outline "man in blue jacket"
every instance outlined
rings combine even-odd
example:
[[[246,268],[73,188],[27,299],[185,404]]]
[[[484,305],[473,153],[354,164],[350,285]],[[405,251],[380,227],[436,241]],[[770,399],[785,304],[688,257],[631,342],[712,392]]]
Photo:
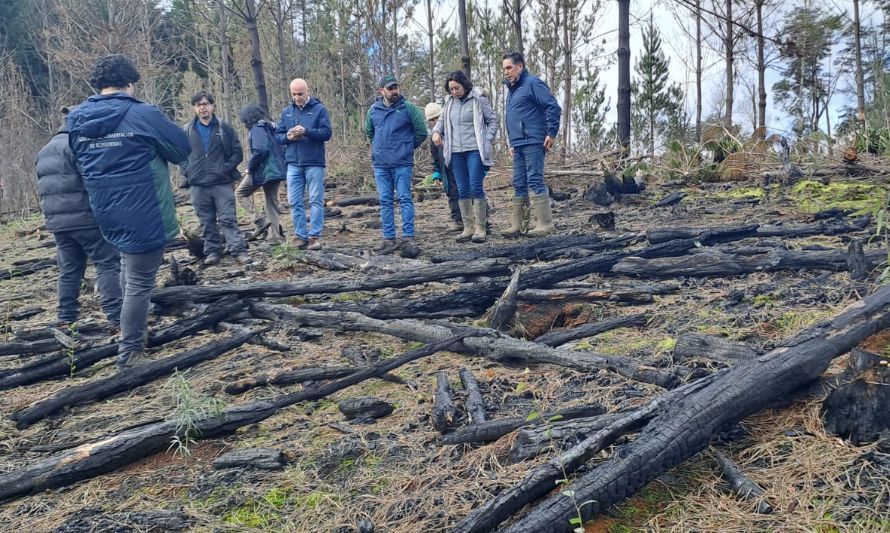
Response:
[[[287,186],[297,247],[302,249],[319,250],[322,246],[321,242],[324,220],[324,178],[326,162],[325,151],[325,143],[332,138],[332,130],[328,112],[324,105],[316,98],[310,96],[309,87],[305,80],[297,78],[290,83],[292,102],[283,110],[275,132],[275,138],[278,143],[286,145],[285,158],[287,166]],[[304,197],[308,188],[310,211],[310,224],[307,232]]]
[[[90,84],[100,93],[90,97],[68,115],[69,144],[79,163],[93,213],[103,235],[121,254],[121,282],[123,301],[120,318],[121,338],[119,345],[118,366],[122,368],[140,363],[144,357],[144,343],[151,292],[155,285],[156,274],[162,262],[165,243],[180,235],[167,163],[182,163],[189,156],[189,142],[183,130],[156,107],[134,98],[135,84],[140,78],[139,72],[126,56],[112,53],[99,59],[91,71]]]
[[[215,101],[213,95],[206,91],[198,91],[191,99],[195,116],[184,128],[189,138],[191,153],[186,162],[181,165],[186,183],[189,188],[193,207],[201,225],[204,244],[204,265],[214,265],[220,262],[224,237],[228,251],[240,264],[250,263],[246,242],[238,228],[233,183],[242,179],[236,167],[243,159],[243,150],[237,134],[230,124],[217,118],[214,112]]]
[[[545,153],[552,148],[560,126],[561,108],[545,82],[527,72],[522,54],[514,51],[503,55],[502,65],[507,88],[506,121],[508,140],[513,158],[513,179],[514,193],[511,225],[504,237],[517,237],[523,232],[523,226],[528,226],[529,198],[531,192],[531,204],[535,213],[536,225],[527,232],[531,236],[541,236],[549,234],[554,230],[548,190],[544,180],[544,163]]]
[[[415,257],[419,254],[414,239],[414,208],[412,195],[413,153],[426,139],[427,131],[423,113],[418,107],[404,99],[400,92],[400,87],[395,77],[388,75],[381,79],[378,88],[380,96],[368,111],[365,123],[365,132],[372,145],[372,161],[380,203],[381,225],[384,242],[378,250],[380,254],[391,253],[398,248],[394,218],[394,189],[398,194],[402,223],[402,256]]]

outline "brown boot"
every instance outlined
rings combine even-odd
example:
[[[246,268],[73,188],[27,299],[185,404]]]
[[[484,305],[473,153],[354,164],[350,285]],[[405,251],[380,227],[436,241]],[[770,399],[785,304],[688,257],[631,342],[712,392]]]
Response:
[[[526,197],[513,197],[512,202],[511,226],[502,235],[507,238],[515,238],[526,232],[528,228],[529,212],[529,199]]]
[[[461,199],[459,202],[459,206],[463,223],[463,231],[456,239],[457,242],[467,242],[472,238],[475,228],[475,222],[473,204],[473,199]]]
[[[552,222],[552,213],[549,195],[545,193],[542,195],[533,195],[531,200],[536,219],[534,227],[528,231],[528,236],[538,237],[547,235],[553,232],[555,228]]]
[[[472,242],[477,243],[484,243],[486,240],[487,207],[487,205],[485,198],[473,199],[472,204],[475,227],[475,230],[471,238]]]

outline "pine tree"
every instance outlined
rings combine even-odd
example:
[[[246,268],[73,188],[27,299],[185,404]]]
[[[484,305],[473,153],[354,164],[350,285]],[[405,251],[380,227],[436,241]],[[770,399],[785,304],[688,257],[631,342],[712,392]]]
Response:
[[[648,26],[644,28],[642,53],[635,65],[636,76],[632,85],[634,137],[642,148],[648,149],[649,153],[655,154],[656,140],[660,137],[664,139],[670,137],[672,133],[683,127],[686,121],[683,106],[683,92],[679,84],[669,82],[669,60],[662,51],[660,34],[650,19]]]

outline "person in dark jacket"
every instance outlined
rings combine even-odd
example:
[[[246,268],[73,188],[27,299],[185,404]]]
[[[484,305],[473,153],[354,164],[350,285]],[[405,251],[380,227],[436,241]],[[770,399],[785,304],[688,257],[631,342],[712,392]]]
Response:
[[[460,231],[464,230],[459,207],[459,196],[456,183],[452,169],[445,164],[444,148],[430,141],[429,146],[433,167],[433,180],[442,182],[447,196],[451,219],[453,223],[453,230]],[[434,102],[429,102],[424,109],[424,114],[427,121],[429,134],[442,112],[442,106]]]
[[[235,194],[241,204],[253,218],[258,233],[267,231],[267,240],[272,244],[282,244],[284,234],[280,224],[277,200],[279,188],[286,175],[286,166],[283,154],[283,146],[275,141],[275,125],[266,119],[263,109],[258,104],[249,104],[240,111],[240,118],[248,131],[248,145],[250,156],[247,166],[247,174],[236,188]],[[252,195],[262,187],[265,198],[265,217],[256,214]]]
[[[180,235],[167,163],[179,164],[187,158],[190,150],[188,139],[182,129],[168,118],[156,107],[134,98],[135,84],[141,76],[127,56],[112,54],[100,58],[92,69],[90,83],[100,93],[89,98],[68,115],[69,144],[79,163],[92,210],[103,236],[121,253],[121,284],[123,300],[120,318],[121,338],[119,345],[118,366],[122,368],[140,363],[144,356],[144,343],[151,292],[155,285],[157,272],[162,262],[165,243]]]
[[[332,138],[332,129],[327,109],[317,98],[311,97],[308,85],[305,80],[297,78],[291,81],[290,86],[292,101],[282,112],[276,130],[275,140],[286,147],[285,158],[287,165],[287,187],[297,248],[322,249],[321,236],[324,224],[324,182],[326,162],[325,143]],[[309,227],[307,231],[304,197],[308,191],[310,209],[309,216]]]
[[[78,297],[88,258],[95,265],[102,308],[107,318],[116,328],[119,324],[122,301],[120,281],[120,254],[102,235],[89,204],[89,200],[77,167],[77,162],[69,146],[68,129],[64,125],[38,153],[36,164],[38,194],[47,229],[52,232],[56,244],[59,273],[57,293],[59,302],[57,314],[58,325],[67,326],[77,321],[79,312]],[[69,113],[69,108],[61,108],[64,114]]]
[[[536,225],[527,232],[532,236],[541,236],[549,234],[554,230],[548,190],[544,180],[544,160],[546,152],[552,148],[560,126],[561,108],[545,83],[537,77],[530,75],[526,69],[523,55],[517,52],[511,52],[503,55],[502,66],[508,91],[505,116],[508,140],[513,158],[513,178],[514,194],[511,226],[503,236],[514,237],[521,235],[523,226],[528,224],[529,198],[531,191],[531,204],[535,214]]]
[[[233,182],[241,181],[237,166],[243,159],[243,151],[237,135],[231,125],[215,117],[213,95],[206,91],[198,91],[191,100],[196,115],[185,127],[192,150],[188,159],[181,167],[191,195],[193,207],[201,225],[204,244],[204,265],[214,265],[220,262],[224,238],[229,252],[240,263],[250,263],[246,242],[238,229]]]
[[[427,138],[427,130],[422,113],[418,107],[404,99],[400,92],[400,87],[395,77],[388,75],[381,78],[378,89],[380,96],[368,111],[365,123],[365,133],[372,146],[372,162],[380,203],[381,225],[384,241],[378,250],[380,254],[391,253],[399,247],[395,240],[396,232],[394,217],[394,189],[398,195],[402,221],[402,256],[416,257],[418,252],[414,239],[414,208],[412,195],[413,153]]]

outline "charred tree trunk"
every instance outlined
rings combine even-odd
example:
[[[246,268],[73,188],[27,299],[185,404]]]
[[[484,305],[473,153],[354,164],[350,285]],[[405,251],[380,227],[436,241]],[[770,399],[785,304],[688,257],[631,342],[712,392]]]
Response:
[[[452,399],[450,386],[446,370],[439,370],[436,375],[436,392],[434,396],[434,401],[431,413],[431,419],[433,427],[440,432],[445,432],[457,422],[458,413]]]
[[[573,498],[560,493],[549,497],[529,511],[522,519],[505,530],[512,532],[555,532],[572,531],[568,518],[579,515],[584,520],[633,494],[659,475],[701,451],[720,431],[785,397],[796,389],[818,379],[834,358],[845,353],[867,337],[890,327],[890,286],[885,286],[872,295],[851,305],[832,319],[803,330],[772,351],[756,359],[746,361],[666,394],[634,415],[653,417],[634,441],[623,448],[622,453],[591,469],[572,484]],[[467,517],[456,531],[487,531],[535,499],[553,490],[554,474],[560,479],[573,471],[590,457],[589,451],[598,447],[601,435],[607,428],[534,471],[515,488],[504,492]],[[578,510],[574,502],[583,502]]]
[[[471,424],[480,424],[486,422],[486,413],[483,398],[480,391],[478,383],[470,370],[466,368],[462,368],[459,373],[460,378],[466,392],[466,399],[465,401],[466,409]]]
[[[561,420],[548,424],[520,430],[510,452],[510,461],[517,462],[527,460],[556,447],[557,451],[561,451],[575,444],[615,422],[628,416],[628,412],[604,414],[570,420]]]
[[[635,304],[648,304],[654,301],[652,293],[646,290],[622,289],[617,290],[603,289],[564,288],[566,289],[527,289],[519,293],[519,299],[527,303],[539,303],[581,301],[605,301]]]
[[[483,423],[465,427],[443,437],[442,442],[449,445],[477,442],[488,442],[495,441],[517,429],[527,426],[538,426],[546,424],[555,419],[562,420],[569,420],[586,417],[592,417],[603,413],[605,409],[599,404],[591,404],[566,409],[555,412],[548,412],[535,416],[531,416],[488,421]]]
[[[630,0],[618,0],[618,48],[617,52],[618,60],[617,130],[618,142],[622,158],[626,158],[630,154],[631,114],[630,47],[629,10]]]
[[[594,323],[584,325],[566,330],[549,332],[534,339],[534,342],[543,344],[552,347],[556,347],[578,339],[596,336],[604,332],[623,327],[640,327],[645,325],[649,317],[645,314],[633,314],[635,315],[621,316]]]
[[[486,319],[489,327],[496,330],[505,332],[509,330],[510,324],[514,318],[518,307],[517,297],[519,280],[521,275],[521,270],[517,268],[512,277],[510,282],[502,295],[489,310],[486,314]]]
[[[693,358],[705,358],[731,364],[744,360],[748,360],[758,356],[761,352],[744,343],[731,341],[727,339],[694,333],[684,333],[678,337],[673,350],[673,358],[674,362],[680,362]]]
[[[6,280],[18,277],[23,277],[58,265],[55,259],[39,259],[33,261],[23,262],[23,263],[9,268],[4,271],[0,271],[0,280]]]
[[[865,216],[856,219],[849,223],[835,220],[825,221],[809,224],[778,226],[759,225],[755,224],[740,226],[731,226],[712,228],[692,227],[651,228],[646,231],[646,237],[650,244],[657,244],[679,239],[693,239],[704,245],[729,242],[751,237],[779,237],[792,238],[816,235],[835,235],[863,231],[871,221],[871,217]]]
[[[604,250],[610,248],[620,248],[628,244],[634,237],[620,237],[604,241],[594,233],[585,235],[546,237],[530,240],[521,244],[494,246],[473,250],[447,253],[433,256],[430,261],[437,263],[456,261],[464,261],[468,262],[480,259],[501,257],[516,261],[536,259],[545,254],[573,248],[580,247]]]
[[[0,502],[37,491],[64,486],[105,473],[168,448],[173,437],[177,435],[177,421],[171,420],[152,424],[121,432],[107,438],[70,449],[12,472],[0,474]],[[353,385],[374,377],[378,377],[412,361],[449,349],[463,340],[466,335],[462,334],[407,352],[401,356],[355,373],[339,381],[299,392],[281,396],[274,400],[249,403],[227,409],[220,415],[207,418],[197,422],[197,434],[192,436],[204,439],[229,434],[241,427],[261,421],[276,413],[279,409],[305,401],[320,399]]]
[[[36,402],[27,408],[13,413],[10,418],[17,423],[18,429],[23,429],[64,408],[104,399],[120,392],[130,390],[172,373],[176,369],[187,369],[204,361],[212,359],[240,346],[259,333],[258,331],[239,334],[221,341],[214,341],[195,349],[170,357],[155,361],[120,372],[108,378],[91,381],[78,386],[64,388],[46,399]]]

